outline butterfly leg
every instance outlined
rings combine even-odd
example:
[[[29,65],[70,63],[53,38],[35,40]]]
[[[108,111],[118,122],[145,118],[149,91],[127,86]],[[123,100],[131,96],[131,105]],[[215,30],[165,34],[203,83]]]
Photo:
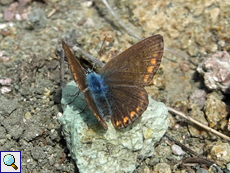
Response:
[[[77,97],[79,96],[80,92],[79,90],[77,93],[76,91],[76,94],[71,95],[71,97],[75,96],[75,98],[71,101],[68,103],[67,102],[68,105],[74,102]]]

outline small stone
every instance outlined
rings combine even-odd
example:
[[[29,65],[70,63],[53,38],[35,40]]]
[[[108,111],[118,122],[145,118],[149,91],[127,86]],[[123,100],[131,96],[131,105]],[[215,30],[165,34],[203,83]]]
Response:
[[[7,139],[11,139],[11,135],[9,134],[7,134],[6,137]]]
[[[218,43],[219,46],[224,47],[226,46],[226,42],[223,40],[219,40]]]
[[[198,168],[200,169],[197,169],[196,173],[208,173],[209,171],[208,170],[203,168]]]
[[[197,56],[198,52],[198,48],[196,46],[190,45],[192,46],[189,46],[187,51],[190,56]]]
[[[92,18],[87,18],[86,22],[84,24],[85,27],[94,27],[95,25],[95,23]]]
[[[179,64],[181,71],[184,72],[184,73],[189,71],[190,69],[189,65],[190,64],[186,63],[183,62]]]
[[[196,7],[193,13],[195,18],[196,17],[197,17],[203,14],[204,12],[204,7],[202,6],[197,6],[197,9]]]
[[[13,87],[17,90],[20,88],[18,87],[20,86],[16,85]]]
[[[93,2],[94,1],[85,1],[87,2],[83,2],[82,5],[83,6],[87,7],[88,8],[92,6]]]
[[[152,157],[148,160],[147,160],[146,164],[150,166],[153,166],[160,162],[161,158],[159,157]],[[170,150],[171,150],[171,149],[170,148]]]
[[[211,148],[210,153],[208,155],[208,159],[212,160],[216,160],[215,161],[217,164],[218,165],[222,167],[222,166],[226,165],[226,163],[230,162],[230,147],[229,143],[224,143],[220,141],[219,141],[212,143],[208,146],[207,147]]]
[[[1,88],[1,93],[4,94],[10,93],[12,91],[10,87],[7,87],[5,86]]]
[[[199,107],[195,104],[191,104],[190,107],[192,110],[190,112],[190,117],[202,123],[203,124],[208,126],[208,123],[206,119],[203,111],[201,111]],[[192,125],[188,125],[188,128],[190,133],[193,137],[202,138],[208,137],[208,135],[207,131],[206,131],[202,128],[194,124]]]
[[[134,172],[141,173],[152,173],[152,172],[149,167],[145,164],[141,164]]]
[[[0,139],[0,144],[3,145],[4,145],[7,140],[5,137],[4,139]],[[1,148],[1,150],[2,150],[2,149]]]
[[[12,81],[12,79],[10,78],[6,78],[4,79],[0,79],[0,84],[3,85],[9,85],[7,86],[11,85]]]
[[[212,21],[214,24],[217,20],[220,12],[220,8],[215,8],[209,11],[209,13]]]
[[[207,100],[204,107],[205,114],[209,123],[210,127],[213,127],[217,125],[217,123],[221,121],[222,119],[227,117],[228,113],[226,109],[226,107],[225,103],[218,98],[212,94],[210,94],[209,96],[208,94]]]
[[[170,165],[169,165],[165,163],[158,163],[154,168],[154,172],[165,173],[171,173]]]
[[[173,146],[172,144],[172,151],[175,155],[180,156],[185,154],[185,153],[180,146],[174,144]]]
[[[200,89],[196,89],[191,95],[189,99],[189,101],[196,104],[200,109],[203,108],[204,105],[206,100],[206,93],[205,91]]]
[[[30,14],[29,14],[27,22],[27,27],[25,28],[30,29],[40,29],[45,27],[46,25],[46,21],[47,19],[43,10],[44,9],[39,8],[36,8],[32,9],[32,10]]]
[[[226,164],[226,166],[229,172],[230,170],[230,162]]]
[[[191,37],[189,34],[183,34],[180,40],[181,44],[181,48],[184,49],[186,49],[192,44]]]
[[[29,119],[33,116],[32,115],[30,112],[26,112],[25,114],[25,118],[28,119]]]
[[[166,157],[166,158],[170,156],[172,152],[170,146],[162,146],[160,145],[156,147],[154,153],[155,151],[155,155],[157,155],[159,157]]]
[[[217,52],[218,48],[218,45],[216,43],[212,42],[208,44],[207,44],[206,48],[208,52]]]

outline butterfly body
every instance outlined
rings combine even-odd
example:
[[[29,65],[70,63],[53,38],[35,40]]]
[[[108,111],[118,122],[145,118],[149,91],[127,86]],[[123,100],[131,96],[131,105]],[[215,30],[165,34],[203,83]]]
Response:
[[[86,82],[88,86],[87,90],[88,89],[92,97],[95,102],[95,104],[101,116],[104,118],[112,115],[111,103],[109,101],[109,96],[108,98],[109,93],[107,85],[105,83],[104,78],[100,75],[94,72],[90,72],[90,73],[86,75]]]
[[[106,130],[108,127],[105,121],[105,117],[110,117],[112,123],[115,128],[118,129],[124,128],[135,121],[139,117],[140,117],[147,108],[149,102],[148,99],[148,95],[144,87],[149,84],[159,67],[163,54],[164,45],[163,44],[163,37],[160,35],[156,35],[147,38],[137,43],[112,59],[102,68],[98,74],[92,72],[86,75],[85,71],[78,61],[74,56],[67,45],[63,42],[63,47],[76,83],[77,83],[79,88],[83,93],[90,109],[94,115]]]

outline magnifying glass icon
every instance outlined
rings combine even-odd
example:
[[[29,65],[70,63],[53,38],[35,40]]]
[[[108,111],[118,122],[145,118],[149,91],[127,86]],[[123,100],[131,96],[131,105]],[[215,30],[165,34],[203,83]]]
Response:
[[[16,171],[18,168],[15,164],[15,159],[13,155],[9,154],[8,154],[4,156],[3,160],[4,164],[8,166],[12,166]]]

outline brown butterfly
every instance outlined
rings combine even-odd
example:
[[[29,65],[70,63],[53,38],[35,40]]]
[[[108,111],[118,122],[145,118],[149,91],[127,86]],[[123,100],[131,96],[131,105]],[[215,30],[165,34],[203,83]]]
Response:
[[[117,129],[125,128],[132,123],[139,117],[140,117],[147,108],[149,102],[148,99],[148,95],[144,87],[149,84],[158,69],[160,65],[164,49],[164,43],[162,35],[156,35],[147,38],[137,43],[115,57],[111,60],[102,68],[98,74],[91,71],[86,73],[84,69],[66,44],[62,41],[62,45],[72,71],[75,81],[78,85],[79,89],[84,95],[90,110],[92,111],[94,115],[104,128],[105,130],[109,129],[104,119],[109,116],[114,127]]]

